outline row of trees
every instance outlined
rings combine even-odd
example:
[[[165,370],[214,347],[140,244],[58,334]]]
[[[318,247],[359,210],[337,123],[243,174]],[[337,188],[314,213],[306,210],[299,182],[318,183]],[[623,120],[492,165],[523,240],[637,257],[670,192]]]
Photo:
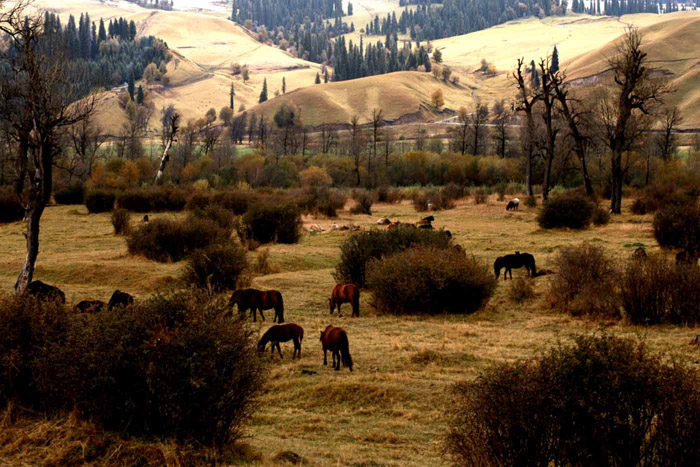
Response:
[[[419,70],[431,73],[432,68],[431,61],[427,51],[422,45],[419,49],[412,49],[410,42],[404,43],[404,47],[399,50],[397,40],[390,41],[388,48],[384,47],[381,41],[376,44],[368,44],[365,48],[361,38],[360,45],[354,45],[352,41],[346,46],[345,37],[340,37],[334,44],[333,81],[341,81],[375,75],[407,70]]]

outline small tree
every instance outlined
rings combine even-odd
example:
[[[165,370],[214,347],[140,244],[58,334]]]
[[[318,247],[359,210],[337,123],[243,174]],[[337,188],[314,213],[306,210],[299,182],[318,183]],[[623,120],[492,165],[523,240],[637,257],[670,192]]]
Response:
[[[127,89],[131,100],[134,100],[135,94],[135,83],[134,74],[132,70],[129,75],[128,80]]]
[[[262,90],[259,97],[259,103],[262,103],[268,100],[268,94],[266,78],[264,78],[264,81]]]
[[[433,61],[438,64],[442,63],[442,54],[438,48],[437,47],[433,53]]]
[[[136,101],[138,105],[142,105],[144,102],[145,97],[143,88],[140,84],[138,87],[137,93],[137,97]]]
[[[320,84],[321,82],[319,73],[317,71],[314,84]]]
[[[433,106],[437,109],[438,109],[444,105],[444,98],[442,89],[438,88],[431,95],[431,101]]]
[[[229,106],[232,111],[234,110],[235,106],[235,91],[234,84],[232,81],[229,95],[230,99]]]
[[[286,93],[286,80],[284,76],[282,79],[282,92],[283,94]]]
[[[244,85],[250,78],[249,69],[247,65],[245,65],[242,68],[242,72],[241,72]]]

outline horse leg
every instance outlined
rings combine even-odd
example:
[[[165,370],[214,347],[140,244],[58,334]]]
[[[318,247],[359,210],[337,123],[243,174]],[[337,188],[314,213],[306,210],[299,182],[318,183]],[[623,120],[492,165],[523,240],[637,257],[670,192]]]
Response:
[[[280,344],[279,342],[276,343],[277,349],[281,359],[283,358],[282,356]]]
[[[274,358],[275,343],[273,341],[271,344],[271,360],[275,359]]]
[[[265,318],[263,313],[263,309],[261,308],[260,307],[259,312],[263,321],[265,321]]]
[[[336,349],[333,354],[334,355],[335,371],[338,371],[340,368],[341,359],[339,351]],[[337,356],[337,360],[336,358]]]
[[[341,307],[341,303],[338,303],[337,307],[338,311],[338,317],[342,317]]]
[[[254,307],[252,307],[250,312],[252,317],[253,317],[254,321],[255,323],[256,321],[256,315],[257,317],[256,308]]]
[[[299,360],[300,358],[300,350],[301,352],[300,343],[298,339],[299,338],[294,337],[293,340],[294,347],[293,360],[296,358],[297,352],[298,350],[299,354]]]
[[[327,348],[324,346],[323,350],[324,354],[324,363],[322,364],[327,365]]]

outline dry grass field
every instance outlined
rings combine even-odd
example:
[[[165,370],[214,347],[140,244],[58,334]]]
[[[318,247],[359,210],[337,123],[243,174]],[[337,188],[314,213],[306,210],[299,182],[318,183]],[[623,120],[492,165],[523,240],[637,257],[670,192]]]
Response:
[[[298,323],[306,329],[301,361],[291,361],[292,344],[283,344],[284,360],[275,357],[258,412],[249,428],[246,442],[263,457],[256,462],[269,466],[277,453],[288,449],[304,456],[310,465],[437,465],[447,462],[441,455],[441,441],[445,427],[444,414],[451,409],[450,388],[456,382],[475,378],[481,370],[499,362],[533,358],[559,341],[565,342],[574,334],[608,333],[642,339],[656,352],[696,364],[700,362],[697,347],[687,345],[699,329],[665,326],[647,328],[572,318],[549,307],[547,296],[548,275],[534,279],[536,298],[517,306],[506,295],[511,283],[500,280],[495,295],[485,309],[471,316],[401,317],[382,315],[372,309],[370,293],[362,295],[360,318],[351,318],[349,308],[343,318],[328,315],[327,298],[334,283],[331,273],[339,257],[339,246],[349,232],[306,233],[299,245],[269,245],[271,260],[281,268],[279,273],[254,278],[254,287],[280,289],[284,295],[287,321]],[[36,277],[64,289],[69,305],[88,298],[107,299],[114,289],[126,290],[141,300],[176,280],[184,264],[161,264],[128,255],[123,237],[114,237],[108,214],[89,215],[83,206],[48,207],[42,223],[41,246]],[[523,206],[520,211],[507,213],[493,195],[487,204],[475,205],[471,199],[458,202],[455,209],[435,213],[435,225],[447,227],[466,251],[491,264],[495,257],[516,250],[534,253],[538,268],[552,268],[552,259],[560,248],[587,242],[604,247],[612,257],[626,260],[639,242],[652,251],[659,250],[651,232],[651,216],[632,216],[627,208],[607,226],[578,231],[564,230],[542,231],[535,222],[537,209]],[[23,259],[23,223],[0,226],[0,290],[10,291]],[[346,328],[356,371],[335,371],[323,365],[318,333],[329,324]],[[391,205],[374,205],[372,216],[350,214],[343,209],[339,219],[305,218],[305,225],[358,224],[364,229],[375,228],[379,216],[408,222],[423,217],[407,202]],[[28,459],[47,448],[39,443],[22,454]],[[272,314],[266,314],[267,321],[253,325],[262,332],[271,324]],[[3,459],[0,450],[0,463],[18,461],[19,457]],[[514,270],[514,276],[525,275],[524,270]]]

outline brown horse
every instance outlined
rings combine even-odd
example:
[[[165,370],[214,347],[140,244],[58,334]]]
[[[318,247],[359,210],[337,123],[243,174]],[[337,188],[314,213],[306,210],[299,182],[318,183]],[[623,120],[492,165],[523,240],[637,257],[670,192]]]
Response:
[[[332,315],[337,305],[339,317],[342,317],[341,308],[341,303],[350,303],[352,306],[352,317],[359,316],[359,306],[360,292],[359,287],[353,284],[336,284],[329,299],[330,313]]]
[[[347,333],[341,328],[328,325],[326,329],[321,332],[320,340],[324,351],[324,365],[327,365],[327,352],[329,349],[332,353],[334,370],[338,371],[340,368],[341,359],[344,367],[348,367],[351,372],[353,371],[353,364],[351,356],[349,352],[349,343]]]
[[[80,313],[97,313],[103,310],[106,305],[103,301],[99,300],[83,300],[74,306],[73,311]]]
[[[294,350],[293,359],[295,358],[298,351],[299,360],[301,357],[301,345],[304,332],[302,327],[290,322],[289,324],[279,325],[275,325],[269,328],[263,335],[257,344],[259,352],[264,352],[267,343],[271,341],[271,360],[274,356],[274,351],[276,346],[281,359],[282,355],[279,343],[293,340]]]
[[[250,309],[255,323],[256,319],[256,312],[259,311],[263,321],[265,320],[263,310],[274,308],[275,312],[273,322],[284,323],[284,308],[282,294],[278,291],[274,290],[264,291],[249,288],[236,290],[232,295],[228,304],[232,309],[234,305],[238,304],[239,313],[243,314]]]

